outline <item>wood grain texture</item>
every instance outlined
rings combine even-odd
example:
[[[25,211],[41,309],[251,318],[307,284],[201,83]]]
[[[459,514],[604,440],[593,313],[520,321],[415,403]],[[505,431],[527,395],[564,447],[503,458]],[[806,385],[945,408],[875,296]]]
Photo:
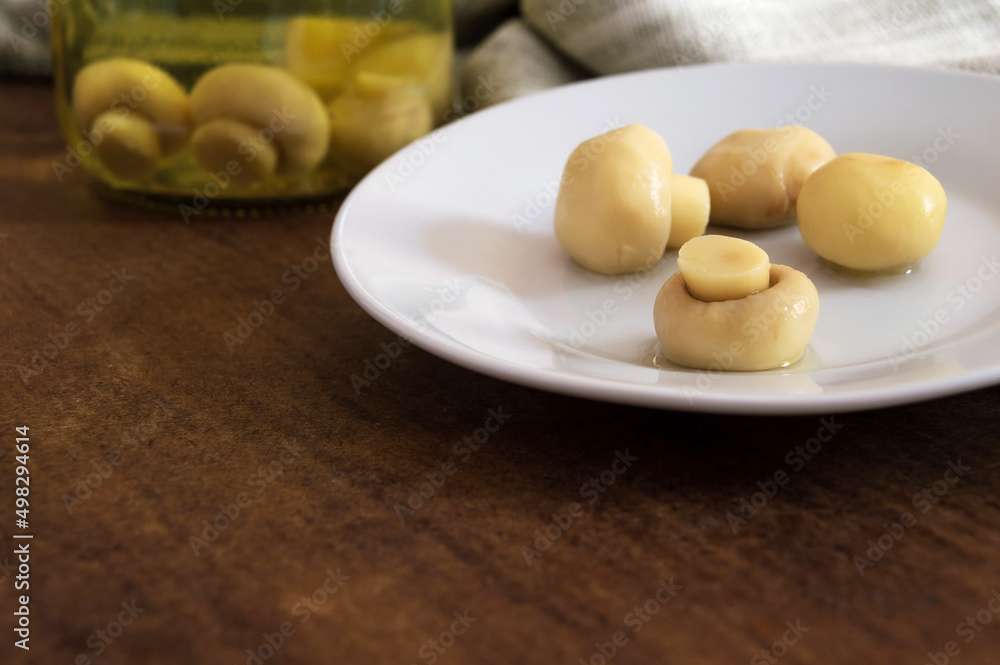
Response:
[[[98,198],[83,172],[55,181],[50,163],[64,153],[47,86],[3,83],[0,137],[0,340],[3,350],[0,402],[0,533],[9,559],[13,521],[13,426],[28,424],[32,434],[32,650],[12,648],[13,578],[1,571],[2,663],[240,664],[261,664],[603,663],[595,645],[625,634],[612,663],[767,663],[759,651],[782,639],[788,622],[809,628],[778,662],[785,664],[922,663],[955,640],[960,665],[995,664],[1000,650],[1000,618],[961,636],[955,630],[1000,588],[1000,406],[1000,387],[902,408],[834,417],[835,434],[800,470],[795,451],[825,426],[820,418],[721,417],[630,408],[541,393],[480,376],[408,347],[369,385],[355,389],[351,380],[397,340],[349,299],[327,259],[296,288],[283,275],[325,245],[333,214],[265,219],[199,219],[186,226],[179,215],[130,207]],[[917,523],[861,577],[853,560],[908,510]],[[736,534],[725,517],[782,469],[789,480]],[[244,343],[229,349],[224,338],[276,288],[287,296]],[[521,550],[576,501],[579,515],[529,567]],[[944,479],[949,460],[970,467],[926,513],[913,506],[912,495]],[[38,374],[25,379],[21,368],[70,322],[81,329]],[[601,492],[580,488],[613,467],[617,451],[638,458]],[[128,285],[90,319],[87,298],[99,298],[114,272],[123,272]],[[131,601],[144,611],[109,644],[98,637]],[[444,483],[412,513],[397,511],[429,475]],[[653,601],[661,578],[682,586],[666,604]],[[191,544],[214,519],[223,526],[211,542]],[[451,643],[456,611],[476,619]],[[337,570],[347,580],[332,594],[321,589]],[[485,436],[491,409],[510,418]],[[461,442],[477,435],[484,443],[471,455]],[[648,622],[629,614],[649,600]],[[218,516],[242,499],[238,518]],[[452,644],[439,655],[428,640]]]

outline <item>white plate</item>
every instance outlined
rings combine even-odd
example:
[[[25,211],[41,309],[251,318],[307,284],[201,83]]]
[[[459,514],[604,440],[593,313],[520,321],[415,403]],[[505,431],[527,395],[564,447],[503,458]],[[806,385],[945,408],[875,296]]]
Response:
[[[353,190],[336,217],[331,242],[336,270],[349,293],[379,322],[427,351],[472,370],[520,384],[593,399],[680,410],[766,414],[830,413],[912,402],[1000,383],[1000,179],[1000,80],[984,76],[912,69],[845,65],[724,65],[649,71],[572,85],[479,112],[393,155]],[[552,234],[553,193],[568,155],[578,143],[620,124],[643,123],[661,134],[671,148],[677,172],[685,173],[710,145],[738,128],[783,124],[790,117],[825,136],[839,153],[862,151],[921,161],[943,183],[950,200],[942,242],[910,275],[859,280],[832,271],[804,246],[795,227],[752,233],[732,233],[761,244],[773,260],[807,272],[820,291],[821,314],[805,360],[790,368],[754,374],[660,369],[653,364],[657,344],[650,316],[655,293],[676,268],[676,251],[670,251],[648,276],[607,277],[584,271],[566,257]]]

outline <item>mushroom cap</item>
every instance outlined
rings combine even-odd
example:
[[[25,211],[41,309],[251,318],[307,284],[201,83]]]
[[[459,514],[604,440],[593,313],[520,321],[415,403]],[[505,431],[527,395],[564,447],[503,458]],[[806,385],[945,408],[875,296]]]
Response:
[[[190,115],[187,95],[178,82],[165,71],[147,62],[124,58],[112,58],[95,62],[81,69],[74,79],[72,95],[73,118],[79,130],[90,130],[97,117],[109,110],[121,114],[138,114],[151,123],[160,141],[160,152],[164,155],[175,153],[185,145],[189,133]]]
[[[582,142],[570,156],[565,166],[554,210],[554,229],[558,241],[577,263],[590,270],[605,274],[620,274],[652,267],[663,255],[671,231],[671,177],[673,165],[671,154],[664,141],[656,132],[639,124],[632,124]]]
[[[802,126],[786,126],[772,129],[749,128],[737,131],[723,138],[708,150],[691,169],[690,175],[707,180],[711,196],[711,223],[745,228],[766,228],[782,225],[794,221],[796,201],[803,184],[813,171],[836,156],[834,149],[816,132]]]
[[[273,143],[277,148],[279,155],[278,173],[293,174],[308,172],[316,167],[323,159],[328,148],[329,122],[327,112],[316,92],[282,68],[252,64],[229,64],[212,69],[201,77],[192,89],[190,97],[192,119],[196,127],[217,119],[230,119],[258,128],[258,140],[262,143]]]
[[[714,370],[754,371],[776,368],[795,362],[802,356],[815,327],[819,309],[818,291],[805,274],[784,265],[771,264],[770,287],[747,297],[734,300],[706,302],[694,298],[688,291],[682,274],[678,272],[669,278],[657,295],[654,305],[654,324],[664,355],[672,362],[691,368]],[[719,358],[733,359],[730,367],[722,366]]]
[[[802,190],[797,205],[800,233],[806,245],[825,259],[841,266],[860,271],[886,270],[912,264],[931,253],[940,241],[947,210],[947,196],[940,182],[929,172],[919,165],[895,158],[864,153],[848,153],[830,161],[810,176]]]

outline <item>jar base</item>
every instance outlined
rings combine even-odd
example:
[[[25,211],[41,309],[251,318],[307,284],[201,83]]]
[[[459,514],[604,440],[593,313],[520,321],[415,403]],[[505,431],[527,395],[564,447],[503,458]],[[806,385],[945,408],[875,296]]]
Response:
[[[199,217],[245,218],[282,217],[331,213],[337,211],[350,189],[348,185],[331,192],[313,195],[300,195],[292,199],[283,196],[252,198],[228,198],[220,196],[202,203],[191,198],[170,194],[113,187],[92,177],[90,185],[102,198],[156,210],[176,212],[187,224]]]

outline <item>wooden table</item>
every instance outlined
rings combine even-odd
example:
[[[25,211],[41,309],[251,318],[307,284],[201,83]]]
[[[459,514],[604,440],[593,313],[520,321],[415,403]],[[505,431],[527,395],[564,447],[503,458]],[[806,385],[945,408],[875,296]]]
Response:
[[[821,418],[722,417],[631,408],[543,393],[477,375],[397,341],[351,300],[335,276],[326,249],[332,213],[261,219],[199,218],[186,225],[178,214],[129,207],[99,198],[82,171],[56,181],[50,164],[65,154],[47,85],[3,83],[0,153],[3,378],[0,519],[4,553],[0,662],[7,663],[357,664],[748,663],[923,663],[997,664],[999,656],[1000,602],[1000,387],[896,409]],[[12,550],[30,541],[30,652],[14,648],[16,560]],[[14,519],[15,426],[30,426],[30,528],[16,529]],[[351,380],[377,359],[384,368],[368,386]]]

